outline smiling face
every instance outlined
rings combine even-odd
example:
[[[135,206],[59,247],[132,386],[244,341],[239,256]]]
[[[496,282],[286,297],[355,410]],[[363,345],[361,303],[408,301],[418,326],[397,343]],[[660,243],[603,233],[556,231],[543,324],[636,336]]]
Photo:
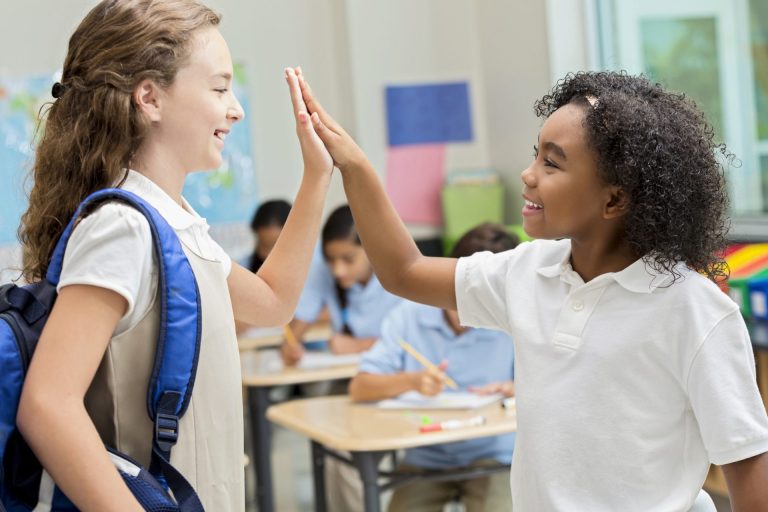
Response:
[[[342,288],[347,289],[351,287],[356,283],[365,284],[370,278],[372,274],[372,267],[365,251],[361,245],[350,240],[331,240],[324,244],[323,249],[326,261],[334,278]]]
[[[228,47],[220,32],[213,27],[198,30],[193,39],[189,60],[178,72],[171,86],[160,93],[161,116],[154,135],[160,143],[173,150],[180,165],[186,172],[215,169],[221,165],[224,141],[233,124],[244,117],[243,109],[232,92],[233,67]]]
[[[611,216],[605,212],[610,208],[614,188],[602,182],[599,176],[596,156],[586,143],[585,132],[582,125],[584,118],[584,107],[567,104],[554,112],[545,122],[541,130],[534,160],[522,173],[524,205],[522,213],[524,230],[532,237],[545,239],[566,238],[582,241],[588,241],[603,235],[604,221]]]

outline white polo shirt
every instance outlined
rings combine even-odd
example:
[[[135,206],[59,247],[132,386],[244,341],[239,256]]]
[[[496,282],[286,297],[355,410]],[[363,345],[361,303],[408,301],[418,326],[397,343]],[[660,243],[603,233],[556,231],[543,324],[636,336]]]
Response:
[[[754,358],[748,333],[738,308],[713,282],[681,265],[682,278],[673,284],[671,276],[651,274],[641,259],[622,271],[602,275],[585,284],[570,265],[570,240],[541,241],[522,244],[507,253],[480,253],[458,260],[455,279],[459,315],[463,325],[502,329],[515,339],[518,430],[510,480],[515,511],[612,511],[689,511],[707,474],[709,463],[726,464],[768,451],[768,419],[756,385]]]
[[[155,297],[157,286],[157,267],[153,254],[151,233],[148,221],[139,211],[125,204],[113,202],[105,204],[78,224],[72,234],[66,248],[60,280],[57,289],[74,284],[90,285],[109,289],[123,296],[128,302],[127,311],[117,325],[115,336],[136,325],[149,310]],[[131,170],[121,188],[136,194],[153,206],[176,232],[183,244],[198,256],[204,259],[221,263],[223,275],[227,277],[231,269],[231,260],[221,247],[210,237],[206,220],[198,215],[182,197],[183,206],[178,204],[156,184],[138,172]]]

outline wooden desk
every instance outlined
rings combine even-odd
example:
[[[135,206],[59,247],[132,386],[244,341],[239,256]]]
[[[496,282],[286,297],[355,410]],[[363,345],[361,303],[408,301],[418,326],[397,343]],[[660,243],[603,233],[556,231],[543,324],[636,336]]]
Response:
[[[259,512],[272,512],[274,508],[271,463],[271,435],[270,424],[266,418],[266,411],[270,404],[269,395],[271,388],[277,386],[304,383],[328,381],[353,377],[357,371],[357,365],[351,364],[317,369],[281,368],[276,364],[280,359],[279,351],[272,349],[241,351],[241,361],[242,383],[246,387],[251,427],[254,467],[256,475],[256,497]]]
[[[240,352],[261,349],[279,347],[284,337],[282,328],[267,328],[261,329],[255,328],[244,332],[238,338],[238,343]],[[329,322],[324,322],[311,325],[302,337],[307,341],[323,340],[329,340],[332,334],[332,329]]]
[[[375,512],[379,510],[379,492],[412,480],[414,475],[405,476],[395,473],[379,473],[378,468],[379,462],[387,453],[401,449],[419,447],[510,433],[515,431],[517,426],[515,410],[507,411],[497,403],[483,408],[462,411],[434,410],[414,412],[380,409],[368,404],[356,404],[351,402],[348,396],[329,396],[292,401],[272,406],[267,411],[268,420],[307,436],[311,440],[316,510],[325,512],[324,458],[329,455],[351,464],[358,469],[363,483],[365,510]],[[421,434],[419,428],[422,412],[429,415],[434,421],[467,418],[482,414],[487,419],[484,425],[440,432]],[[426,472],[417,478],[433,480],[445,480],[478,476],[490,471],[476,468],[453,471]],[[344,458],[338,451],[351,451],[351,460]],[[507,470],[507,465],[489,468],[493,471]],[[380,475],[389,479],[385,484],[379,485]]]

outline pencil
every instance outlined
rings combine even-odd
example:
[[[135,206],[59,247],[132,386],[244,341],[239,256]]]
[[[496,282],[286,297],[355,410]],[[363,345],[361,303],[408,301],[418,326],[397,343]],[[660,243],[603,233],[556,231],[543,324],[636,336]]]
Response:
[[[300,345],[289,325],[285,325],[283,328],[284,333],[285,337],[289,344],[295,347],[299,347]]]
[[[445,372],[441,371],[438,367],[417,351],[414,347],[404,340],[400,339],[399,342],[400,346],[426,368],[432,371],[437,375],[441,376],[445,383],[450,387],[454,389],[458,389],[458,385]]]

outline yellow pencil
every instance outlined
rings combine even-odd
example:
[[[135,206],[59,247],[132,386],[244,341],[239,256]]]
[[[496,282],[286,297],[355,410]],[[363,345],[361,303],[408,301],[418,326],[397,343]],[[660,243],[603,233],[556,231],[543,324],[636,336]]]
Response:
[[[444,372],[415,349],[414,347],[404,340],[400,339],[399,342],[400,346],[426,368],[432,371],[437,375],[441,376],[446,384],[453,389],[457,389],[459,385]]]
[[[300,345],[299,341],[297,339],[294,334],[289,325],[285,325],[283,328],[284,334],[289,344],[293,345],[295,347],[299,347]]]

